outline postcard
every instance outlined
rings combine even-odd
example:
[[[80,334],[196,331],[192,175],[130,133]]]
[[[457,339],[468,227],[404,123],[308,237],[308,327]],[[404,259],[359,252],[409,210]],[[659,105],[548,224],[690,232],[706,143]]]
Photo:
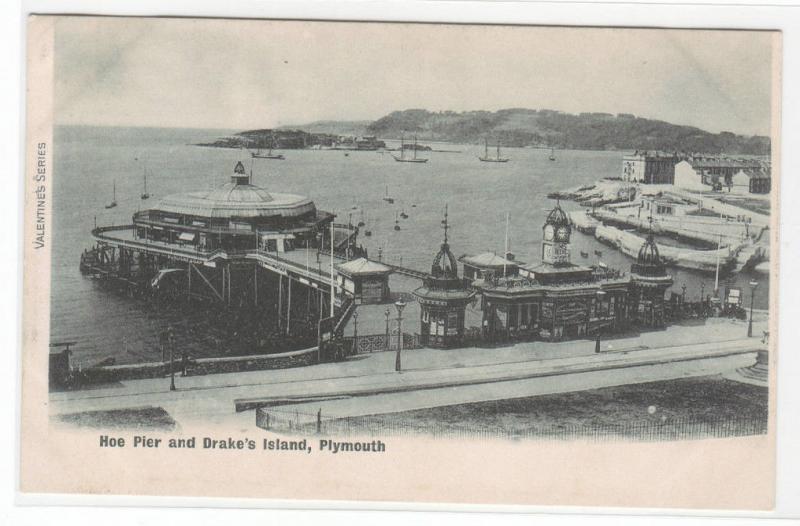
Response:
[[[225,497],[314,501],[770,510],[775,501],[777,248],[780,141],[781,35],[778,31],[570,27],[185,18],[32,15],[27,22],[27,67],[20,491],[41,494]]]

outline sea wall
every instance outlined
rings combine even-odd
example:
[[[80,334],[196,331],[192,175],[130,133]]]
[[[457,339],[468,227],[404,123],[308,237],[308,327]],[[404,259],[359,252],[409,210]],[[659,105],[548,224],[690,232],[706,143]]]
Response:
[[[317,359],[317,347],[307,349],[282,353],[231,357],[192,359],[187,366],[186,376],[196,376],[209,374],[290,368],[313,364]],[[106,383],[125,380],[153,378],[163,378],[169,374],[169,364],[165,362],[152,362],[148,363],[93,367],[74,373],[79,384],[85,384]],[[174,365],[176,374],[181,374],[182,366],[179,360],[175,360]]]
[[[659,245],[659,252],[663,260],[668,264],[678,267],[702,271],[711,272],[715,270],[718,256],[721,267],[726,268],[733,264],[734,256],[728,248],[724,247],[718,250],[696,250],[663,245]],[[598,225],[595,230],[595,237],[599,240],[611,244],[630,257],[637,257],[639,250],[644,242],[644,238],[627,231],[609,225]]]

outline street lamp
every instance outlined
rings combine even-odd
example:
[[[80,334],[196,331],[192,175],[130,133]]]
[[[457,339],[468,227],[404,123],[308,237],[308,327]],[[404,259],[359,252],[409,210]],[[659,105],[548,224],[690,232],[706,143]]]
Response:
[[[599,321],[601,314],[601,306],[603,297],[606,295],[606,292],[599,289],[596,293],[596,315]],[[595,353],[600,353],[600,344],[601,346],[600,338],[602,326],[602,322],[598,325],[597,329],[595,347]]]
[[[751,289],[750,313],[749,318],[747,336],[752,338],[753,314],[753,308],[755,291],[758,285],[757,281],[754,280],[749,282]]]
[[[172,327],[170,326],[168,329],[169,360],[170,374],[170,391],[176,391],[173,359],[174,347],[174,336]]]
[[[353,349],[353,354],[357,354],[358,350],[358,344],[357,346],[358,338],[357,328],[358,318],[358,312],[356,306],[353,313],[354,326]]]
[[[390,311],[388,308],[384,311],[386,325],[385,328],[385,341],[384,350],[388,352],[390,345],[389,321]]]
[[[401,299],[394,303],[398,313],[398,347],[396,356],[395,371],[400,372],[401,370],[401,353],[403,344],[402,321],[402,314],[403,310],[406,306],[406,303]]]

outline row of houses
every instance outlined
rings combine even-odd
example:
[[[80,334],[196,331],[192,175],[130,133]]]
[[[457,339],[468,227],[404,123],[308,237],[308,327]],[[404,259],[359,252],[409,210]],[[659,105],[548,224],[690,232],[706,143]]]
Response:
[[[671,184],[684,189],[698,191],[715,191],[739,194],[768,194],[771,189],[771,166],[768,160],[755,157],[743,157],[711,156],[650,151],[637,151],[623,157],[621,178],[625,181],[647,184]]]

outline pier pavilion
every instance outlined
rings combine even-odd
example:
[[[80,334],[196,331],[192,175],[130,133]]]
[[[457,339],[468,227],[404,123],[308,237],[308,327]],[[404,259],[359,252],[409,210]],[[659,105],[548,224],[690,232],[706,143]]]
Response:
[[[664,293],[671,283],[658,256],[652,236],[642,249],[643,259],[635,264],[631,275],[573,264],[570,260],[571,223],[568,217],[558,204],[548,215],[542,228],[541,263],[521,266],[517,275],[502,276],[489,274],[473,282],[473,287],[479,292],[482,302],[482,331],[485,338],[492,341],[543,339],[551,341],[583,337],[602,331],[607,332],[617,331],[635,323],[659,326],[663,321]]]
[[[359,229],[350,225],[334,224],[334,214],[317,209],[313,201],[304,196],[269,192],[253,184],[240,161],[228,183],[211,191],[186,193],[167,196],[152,208],[135,213],[129,225],[96,228],[91,232],[96,245],[82,254],[80,268],[85,275],[113,281],[134,293],[154,293],[205,301],[222,307],[244,309],[249,313],[258,312],[261,319],[276,320],[279,333],[317,336],[320,320],[341,317],[352,302],[348,292],[336,284],[333,257],[357,255],[359,251],[355,245]],[[328,254],[323,264],[319,253]]]
[[[270,192],[253,184],[242,163],[237,162],[230,182],[209,192],[193,192],[166,196],[154,208],[135,213],[133,219],[135,239],[160,242],[201,251],[223,250],[227,251],[248,250],[257,247],[268,252],[283,253],[296,247],[317,246],[321,235],[326,235],[328,227],[333,220],[333,214],[316,209],[314,202],[304,196]]]

